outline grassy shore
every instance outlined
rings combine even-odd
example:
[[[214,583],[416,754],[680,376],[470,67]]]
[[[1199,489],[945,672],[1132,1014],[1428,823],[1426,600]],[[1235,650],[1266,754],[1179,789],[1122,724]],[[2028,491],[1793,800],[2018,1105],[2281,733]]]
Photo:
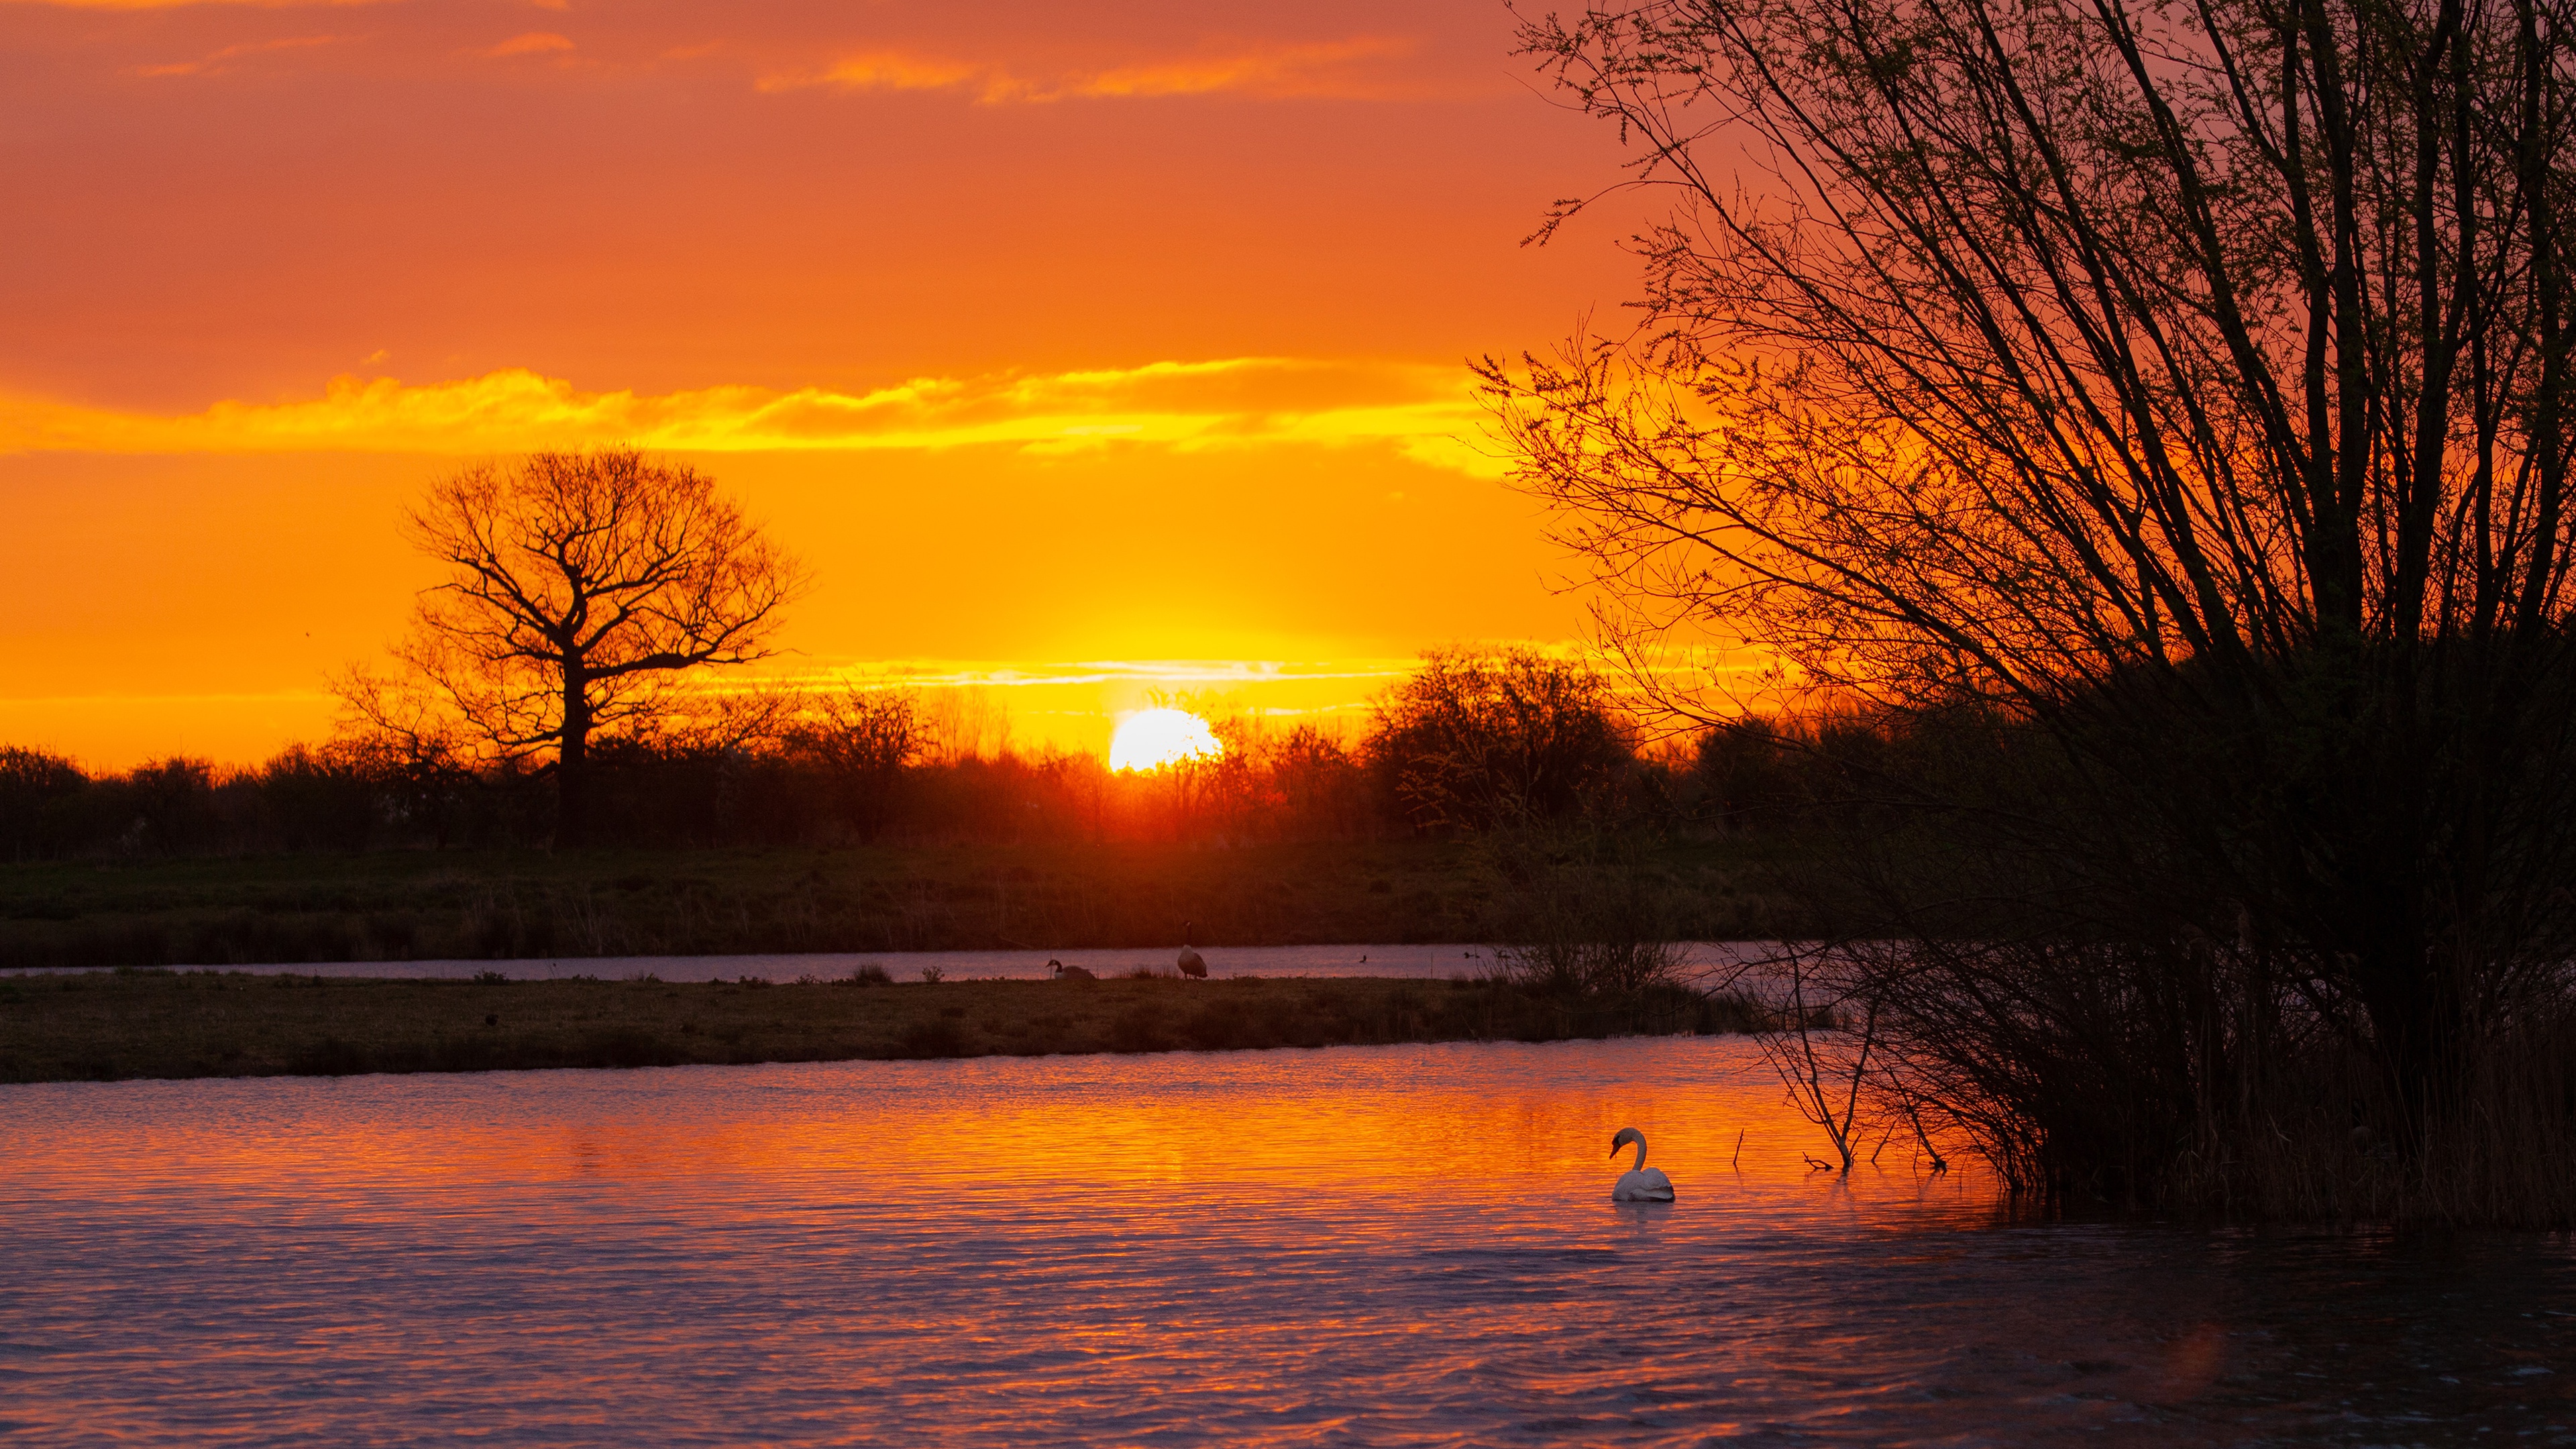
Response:
[[[682,984],[584,979],[429,981],[127,970],[0,979],[0,1082],[302,1075],[1237,1049],[1467,1040],[1540,1041],[1624,1034],[1700,1033],[1747,1029],[1754,1018],[1741,1003],[1673,987],[1618,1001],[1566,1001],[1491,983],[1352,978],[1186,981],[1171,978],[882,984],[865,981]]]
[[[588,852],[438,852],[0,865],[0,968],[258,964],[332,961],[985,949],[1123,948],[1175,944],[1185,920],[1198,923],[1197,944],[1223,946],[1493,940],[1509,928],[1514,901],[1472,847],[1436,841],[1270,844],[1229,849],[1131,844]],[[1802,934],[1785,904],[1758,893],[1759,864],[1724,842],[1666,845],[1651,866],[1677,936],[1712,939]]]

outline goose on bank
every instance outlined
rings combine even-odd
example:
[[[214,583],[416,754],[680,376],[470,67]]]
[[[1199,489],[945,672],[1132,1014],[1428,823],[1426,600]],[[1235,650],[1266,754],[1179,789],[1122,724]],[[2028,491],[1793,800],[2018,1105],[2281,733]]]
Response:
[[[1182,975],[1196,979],[1206,979],[1208,973],[1203,958],[1189,944],[1190,938],[1194,933],[1194,922],[1184,924],[1184,944],[1177,958],[1177,968]]]
[[[1629,1170],[1622,1174],[1615,1185],[1612,1198],[1616,1202],[1670,1202],[1675,1199],[1672,1185],[1663,1170],[1645,1168],[1647,1145],[1643,1134],[1633,1127],[1623,1127],[1613,1138],[1609,1154],[1615,1157],[1622,1148],[1633,1143],[1636,1149],[1636,1156]]]
[[[1049,963],[1052,978],[1060,980],[1067,979],[1089,981],[1097,979],[1094,973],[1084,967],[1063,965],[1060,961],[1051,959]]]

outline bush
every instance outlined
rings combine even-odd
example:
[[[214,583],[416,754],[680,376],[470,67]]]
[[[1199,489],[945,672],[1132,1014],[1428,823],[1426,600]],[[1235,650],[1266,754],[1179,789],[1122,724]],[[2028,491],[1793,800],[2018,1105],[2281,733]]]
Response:
[[[1496,974],[1526,990],[1565,995],[1625,994],[1678,984],[1685,960],[1671,925],[1677,904],[1634,834],[1590,829],[1558,830],[1528,829],[1486,836],[1481,848],[1515,904],[1509,939],[1492,946]]]
[[[1426,653],[1421,668],[1379,701],[1366,748],[1387,800],[1387,813],[1421,830],[1471,832],[1601,814],[1617,805],[1636,761],[1628,726],[1616,711],[1607,682],[1587,667],[1521,648],[1492,651],[1443,650]]]

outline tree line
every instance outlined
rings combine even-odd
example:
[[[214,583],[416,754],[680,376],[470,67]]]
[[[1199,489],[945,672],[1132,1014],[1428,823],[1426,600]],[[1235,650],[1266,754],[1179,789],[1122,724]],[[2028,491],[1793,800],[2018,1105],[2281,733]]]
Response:
[[[1375,701],[1366,726],[1350,735],[1209,708],[1222,755],[1118,773],[1092,752],[1010,748],[988,722],[959,729],[948,691],[905,688],[750,689],[699,698],[691,714],[636,715],[588,743],[588,837],[596,846],[643,847],[1138,840],[1225,843],[1471,836],[1520,827],[1716,832],[1765,831],[1822,802],[1859,798],[1869,766],[1888,746],[1857,722],[1775,722],[1662,744],[1647,736],[1611,681],[1587,664],[1520,648],[1429,652],[1418,669]],[[549,846],[556,840],[558,788],[545,762],[422,751],[420,739],[357,728],[246,767],[176,756],[103,773],[41,750],[0,746],[0,855],[19,861]]]

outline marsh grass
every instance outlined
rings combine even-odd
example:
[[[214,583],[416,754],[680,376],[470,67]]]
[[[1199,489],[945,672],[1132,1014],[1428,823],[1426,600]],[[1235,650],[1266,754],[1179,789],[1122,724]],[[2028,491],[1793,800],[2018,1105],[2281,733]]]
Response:
[[[1177,946],[1182,922],[1198,922],[1202,946],[1501,939],[1518,902],[1474,847],[1438,841],[1256,845],[1233,849],[1129,844],[565,852],[432,852],[0,865],[0,968],[268,964],[329,961],[995,949],[1044,940],[1054,949]],[[1658,916],[1679,940],[1793,933],[1802,927],[1780,897],[1747,888],[1760,875],[1742,842],[1658,843]]]
[[[1894,1146],[1929,1165],[1969,1152],[1986,1159],[2023,1207],[2035,1211],[2139,1210],[2197,1220],[2439,1228],[2576,1228],[2576,1008],[2542,996],[2480,1020],[2430,1074],[2436,1086],[2422,1100],[2401,1096],[2385,1061],[2297,1001],[2273,1001],[2261,1012],[2229,1011],[2216,991],[2171,1013],[2189,1029],[2140,1031],[2137,1023],[2181,993],[2157,994],[2156,962],[2171,970],[2215,959],[2207,944],[2145,959],[2133,948],[1888,942],[1783,959],[1744,979],[1758,1008],[1760,1043],[1799,1109],[1843,1168]]]
[[[133,970],[0,979],[0,1082],[406,1072],[1236,1049],[1476,1040],[1546,1041],[1630,1034],[1710,1034],[1746,1028],[1754,1019],[1743,1003],[1675,987],[1588,1000],[1550,997],[1500,983],[1370,978],[897,983],[853,991],[845,981],[787,985],[626,981],[428,981]]]
[[[2430,1110],[2410,1115],[2390,1112],[2384,1078],[2363,1055],[2332,1041],[2313,1042],[2293,1070],[2268,1072],[2234,1120],[2212,1121],[2184,1153],[2171,1176],[2175,1202],[2226,1218],[2435,1227],[2470,1226],[2564,1230],[2576,1226],[2576,1015],[2561,1008],[2494,1029],[2446,1077],[2448,1088]],[[2407,1122],[2397,1133],[2370,1125]]]

